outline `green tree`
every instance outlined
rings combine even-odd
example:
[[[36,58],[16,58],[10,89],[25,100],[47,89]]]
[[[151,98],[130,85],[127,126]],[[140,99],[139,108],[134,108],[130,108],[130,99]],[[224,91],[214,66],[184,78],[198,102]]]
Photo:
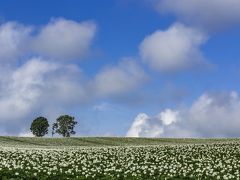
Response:
[[[35,119],[34,119],[32,123],[31,122],[31,126],[30,129],[33,134],[34,135],[38,137],[41,137],[47,134],[48,133],[48,129],[49,125],[48,120],[44,117],[39,117]]]
[[[52,131],[52,135],[56,133],[58,133],[58,134],[63,136],[64,137],[70,137],[71,135],[77,133],[74,130],[74,128],[77,123],[74,119],[75,119],[74,117],[67,115],[63,115],[57,118],[55,123],[53,124]]]

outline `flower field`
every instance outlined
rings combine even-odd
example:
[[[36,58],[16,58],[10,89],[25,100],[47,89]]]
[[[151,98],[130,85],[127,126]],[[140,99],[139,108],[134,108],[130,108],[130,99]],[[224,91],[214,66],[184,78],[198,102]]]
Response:
[[[21,146],[17,145],[6,146],[6,144],[0,146],[0,175],[1,179],[8,179],[12,178],[17,179],[240,179],[240,140],[228,141],[209,143],[188,143],[176,144],[172,143],[161,145],[122,146],[97,146],[93,147],[89,146],[84,147],[76,146],[38,146]]]

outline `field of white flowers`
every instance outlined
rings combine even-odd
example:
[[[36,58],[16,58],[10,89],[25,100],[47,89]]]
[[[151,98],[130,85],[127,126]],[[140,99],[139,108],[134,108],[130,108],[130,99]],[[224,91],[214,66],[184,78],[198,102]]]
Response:
[[[156,145],[132,146],[121,146],[115,147],[111,146],[103,147],[82,147],[62,146],[61,148],[51,147],[46,148],[40,147],[8,146],[0,146],[0,175],[1,179],[8,179],[12,178],[17,179],[240,179],[240,141],[231,141],[229,142],[224,142],[200,144],[178,144]]]

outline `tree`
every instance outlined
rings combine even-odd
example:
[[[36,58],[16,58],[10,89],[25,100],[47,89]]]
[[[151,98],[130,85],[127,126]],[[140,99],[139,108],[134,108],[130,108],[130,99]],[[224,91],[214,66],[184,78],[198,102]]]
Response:
[[[71,116],[67,115],[63,115],[57,118],[55,123],[53,124],[52,131],[52,135],[56,133],[58,133],[58,134],[63,136],[64,137],[70,137],[71,134],[75,134],[74,128],[77,123],[78,122],[74,121],[75,118]]]
[[[44,117],[39,117],[34,120],[33,121],[31,125],[30,129],[33,134],[34,135],[38,137],[41,137],[47,134],[48,133],[48,129],[49,125],[48,120]]]

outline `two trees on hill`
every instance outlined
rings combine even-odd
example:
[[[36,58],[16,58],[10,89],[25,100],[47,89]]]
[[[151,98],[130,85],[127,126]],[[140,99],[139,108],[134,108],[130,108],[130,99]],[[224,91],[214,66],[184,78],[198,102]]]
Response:
[[[53,123],[52,130],[52,135],[54,135],[56,133],[63,136],[64,137],[69,137],[73,134],[75,134],[74,128],[77,123],[74,119],[75,119],[74,117],[67,115],[63,115],[57,118],[55,123]],[[48,130],[49,126],[48,120],[44,117],[39,117],[32,121],[32,123],[30,129],[34,136],[41,137],[47,134],[48,134]]]

